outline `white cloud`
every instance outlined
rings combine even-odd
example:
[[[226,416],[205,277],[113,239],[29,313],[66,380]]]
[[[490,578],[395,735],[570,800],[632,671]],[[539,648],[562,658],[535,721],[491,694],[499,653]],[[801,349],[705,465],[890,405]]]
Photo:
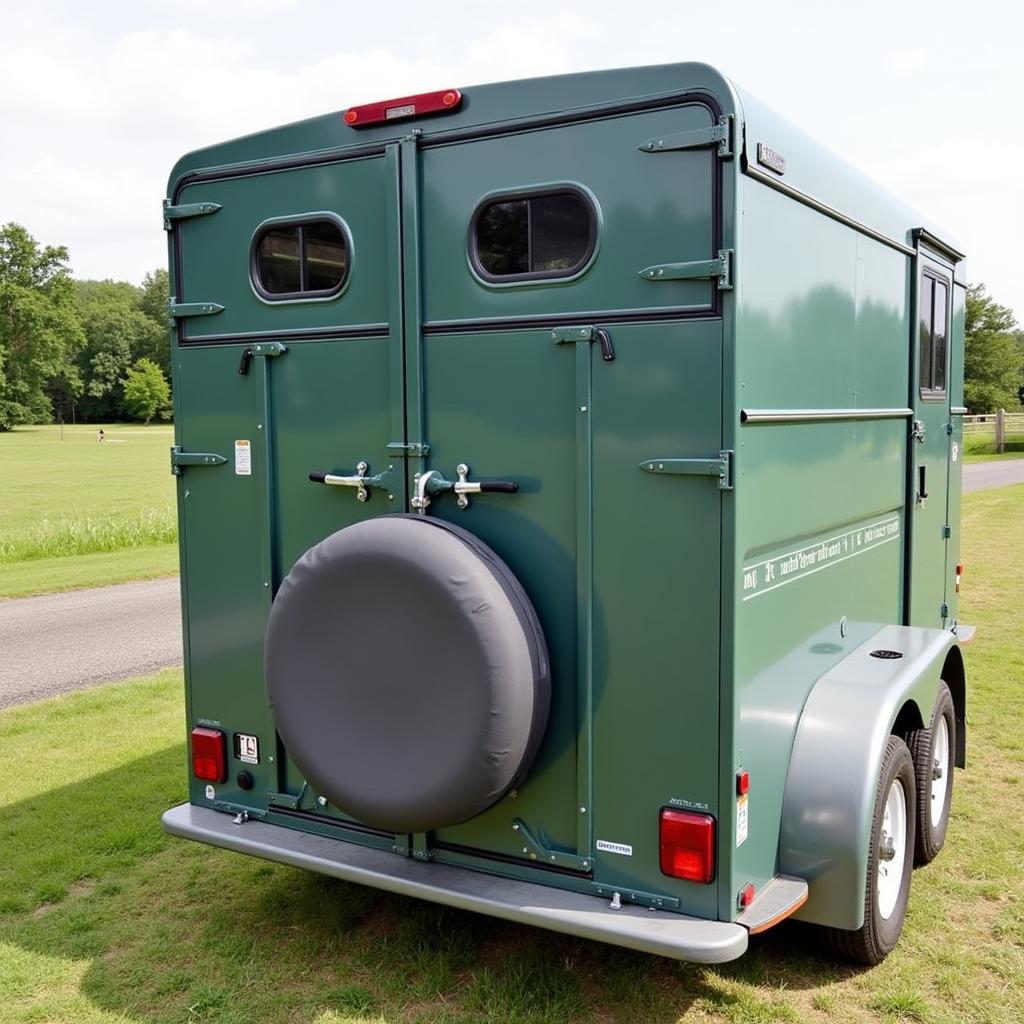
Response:
[[[900,77],[910,77],[921,74],[929,67],[930,57],[927,51],[921,48],[895,49],[886,54],[885,62],[889,70]]]
[[[573,45],[594,32],[592,25],[577,15],[563,11],[545,18],[542,28],[530,19],[511,21],[498,25],[472,41],[468,48],[469,72],[466,82],[490,82],[566,73],[579,64]]]
[[[83,114],[96,109],[100,94],[96,82],[85,69],[38,48],[23,47],[0,53],[0,108],[12,111],[17,118],[26,120],[31,116],[41,113],[60,114]]]

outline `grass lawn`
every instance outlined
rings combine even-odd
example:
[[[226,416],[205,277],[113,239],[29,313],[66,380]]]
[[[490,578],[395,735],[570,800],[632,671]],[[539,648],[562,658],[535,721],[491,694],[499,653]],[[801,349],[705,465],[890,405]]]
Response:
[[[974,433],[965,435],[963,446],[963,458],[965,462],[970,462],[1024,458],[1024,435],[1018,434],[1007,434],[1004,439],[1004,453],[996,454],[994,431],[991,435]]]
[[[953,817],[945,851],[933,865],[916,871],[904,939],[885,964],[867,971],[819,959],[807,930],[786,924],[755,939],[744,959],[715,969],[677,963],[421,903],[163,836],[159,812],[186,796],[180,673],[106,686],[0,714],[0,1022],[74,1022],[80,1024],[183,1022],[342,1024],[378,1022],[560,1024],[579,1022],[770,1024],[774,1022],[914,1022],[918,1024],[1020,1024],[1024,1011],[1024,825],[1016,800],[1024,794],[1024,687],[1024,611],[1019,582],[1024,572],[1024,484],[965,496],[963,619],[980,627],[969,649],[969,770],[957,773]]]
[[[96,443],[98,425],[66,427],[51,426],[25,427],[0,436],[0,597],[17,596],[175,573],[176,569],[176,523],[173,478],[170,473],[168,449],[173,442],[173,427],[163,424],[154,426],[106,425],[106,442]]]

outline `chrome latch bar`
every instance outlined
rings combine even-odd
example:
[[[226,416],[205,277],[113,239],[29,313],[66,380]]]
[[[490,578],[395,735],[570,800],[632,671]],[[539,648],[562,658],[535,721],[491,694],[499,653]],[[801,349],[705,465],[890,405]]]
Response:
[[[425,514],[431,503],[432,497],[443,492],[454,492],[457,496],[458,507],[462,510],[468,509],[470,503],[468,495],[484,493],[518,493],[519,486],[517,482],[509,480],[490,480],[469,481],[470,468],[466,463],[460,463],[457,467],[458,480],[454,481],[447,480],[440,471],[432,470],[415,475],[415,494],[410,503],[419,514]]]
[[[371,476],[368,475],[370,465],[365,461],[360,461],[356,466],[356,474],[336,474],[324,472],[309,472],[309,478],[311,482],[320,483],[332,486],[348,487],[355,488],[357,500],[364,502],[368,501],[371,495],[371,488],[388,489],[388,478],[394,466],[389,466],[387,471]]]

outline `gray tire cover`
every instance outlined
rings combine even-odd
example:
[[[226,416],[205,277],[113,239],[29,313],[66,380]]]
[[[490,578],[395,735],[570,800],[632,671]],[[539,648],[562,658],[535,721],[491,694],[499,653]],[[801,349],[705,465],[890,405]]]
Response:
[[[387,515],[346,527],[309,549],[292,568],[275,597],[266,633],[265,670],[273,719],[290,756],[316,791],[353,818],[388,832],[422,832],[467,821],[491,806],[521,780],[536,752],[546,725],[550,700],[549,662],[543,634],[528,596],[505,563],[476,536],[442,521],[419,516]]]

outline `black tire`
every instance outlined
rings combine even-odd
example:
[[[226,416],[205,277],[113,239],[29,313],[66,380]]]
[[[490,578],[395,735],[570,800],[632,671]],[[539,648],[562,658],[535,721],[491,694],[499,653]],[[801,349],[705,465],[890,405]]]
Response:
[[[864,890],[864,924],[857,930],[824,928],[824,937],[831,950],[842,959],[873,966],[881,962],[895,946],[902,931],[909,894],[913,860],[916,813],[916,790],[913,760],[906,744],[900,737],[890,736],[879,768]],[[897,898],[888,916],[883,918],[879,904],[878,887],[880,852],[886,803],[891,788],[898,781],[901,786],[905,802],[906,818],[902,870]]]
[[[914,861],[918,866],[931,862],[943,847],[948,827],[952,797],[956,739],[956,721],[953,701],[947,685],[941,681],[928,729],[913,730],[908,737],[908,746],[914,762],[917,785],[917,820]],[[933,801],[936,795],[933,791],[937,767],[941,772],[938,781],[944,781],[946,785],[944,803],[938,819],[933,821]],[[936,765],[935,747],[938,728],[941,721],[945,721],[947,746],[943,765]]]

